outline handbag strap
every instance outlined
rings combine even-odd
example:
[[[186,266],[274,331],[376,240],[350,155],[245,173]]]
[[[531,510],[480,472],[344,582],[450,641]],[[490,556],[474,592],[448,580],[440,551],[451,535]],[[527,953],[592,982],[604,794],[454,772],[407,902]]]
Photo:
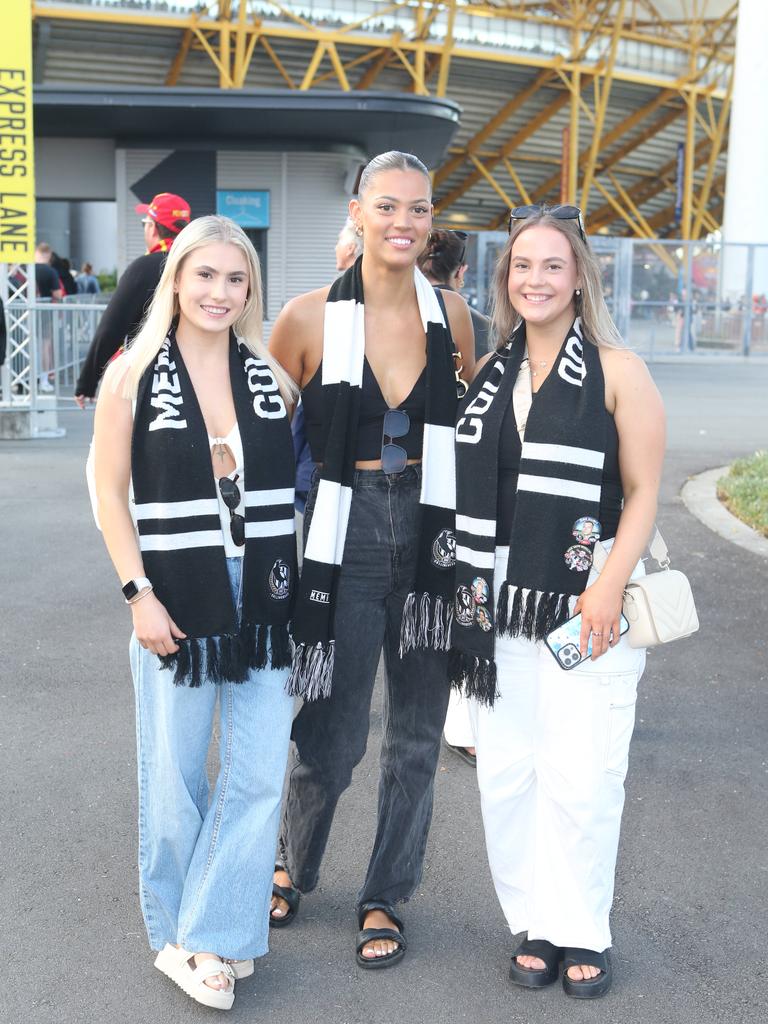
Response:
[[[670,560],[667,546],[657,526],[654,526],[654,530],[647,547],[648,555],[663,569],[668,569],[670,565]],[[594,549],[592,566],[598,574],[602,571],[607,561],[609,552],[601,542],[597,542]]]

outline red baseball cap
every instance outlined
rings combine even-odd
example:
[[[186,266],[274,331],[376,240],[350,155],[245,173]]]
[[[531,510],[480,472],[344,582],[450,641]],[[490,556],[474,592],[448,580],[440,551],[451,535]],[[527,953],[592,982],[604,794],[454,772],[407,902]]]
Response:
[[[177,232],[181,230],[178,224],[179,221],[189,222],[191,215],[189,204],[180,196],[170,193],[160,193],[153,198],[150,204],[138,204],[135,208],[136,213],[149,216],[154,221],[173,231]]]

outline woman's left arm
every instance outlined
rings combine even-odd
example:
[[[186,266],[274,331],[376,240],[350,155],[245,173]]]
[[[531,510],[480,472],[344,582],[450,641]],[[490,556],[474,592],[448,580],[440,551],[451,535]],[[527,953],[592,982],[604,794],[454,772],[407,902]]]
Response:
[[[460,353],[462,366],[461,376],[467,383],[473,380],[475,359],[474,331],[468,305],[460,294],[444,289],[442,293],[445,302],[449,320],[449,324],[454,343],[455,349]]]
[[[606,405],[613,410],[619,443],[619,466],[624,497],[624,504],[617,533],[606,563],[597,580],[583,592],[575,608],[582,613],[581,649],[585,654],[590,631],[603,635],[593,639],[593,658],[598,657],[619,640],[619,619],[624,588],[647,544],[655,521],[665,446],[665,415],[661,397],[643,361],[633,353],[621,350],[601,349],[601,358],[606,384]]]

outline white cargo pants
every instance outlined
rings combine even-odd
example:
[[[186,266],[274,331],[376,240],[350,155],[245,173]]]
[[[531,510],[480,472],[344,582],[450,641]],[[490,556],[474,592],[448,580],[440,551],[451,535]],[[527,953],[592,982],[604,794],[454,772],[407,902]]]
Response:
[[[477,771],[489,862],[496,891],[512,934],[526,931],[531,939],[545,939],[557,945],[602,951],[612,944],[609,923],[629,746],[634,724],[637,683],[645,665],[645,651],[630,648],[625,639],[599,659],[569,671],[562,670],[544,644],[513,638],[496,638],[499,695],[492,709],[471,702],[471,715],[477,751]],[[497,589],[506,576],[508,548],[498,549],[495,576]]]

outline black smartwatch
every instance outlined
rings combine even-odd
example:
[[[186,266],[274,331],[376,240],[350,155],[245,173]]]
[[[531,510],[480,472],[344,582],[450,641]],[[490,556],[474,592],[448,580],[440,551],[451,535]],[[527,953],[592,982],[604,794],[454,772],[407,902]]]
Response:
[[[144,576],[140,578],[132,579],[122,586],[122,590],[126,603],[131,603],[138,595],[141,591],[152,587],[150,580]]]

